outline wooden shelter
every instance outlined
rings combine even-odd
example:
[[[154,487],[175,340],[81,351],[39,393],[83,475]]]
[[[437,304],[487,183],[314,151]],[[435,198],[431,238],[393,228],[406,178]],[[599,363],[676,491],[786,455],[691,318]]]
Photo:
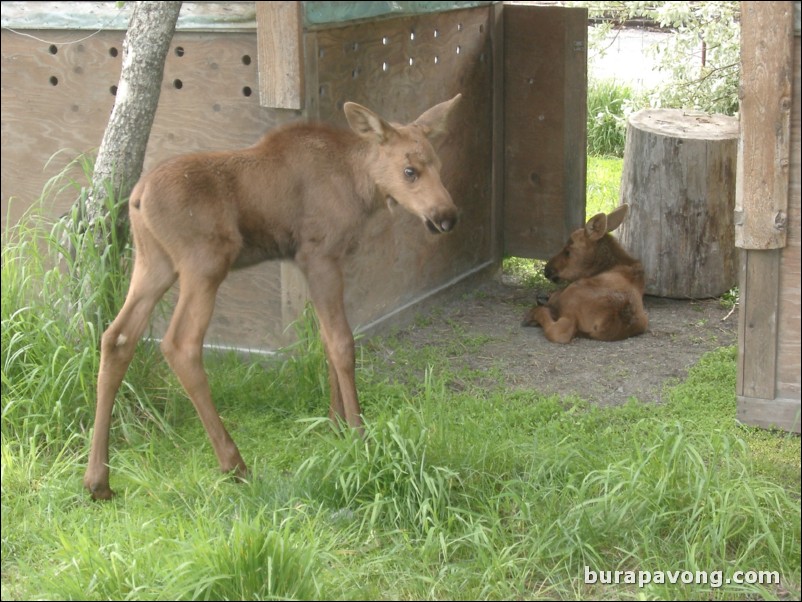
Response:
[[[184,2],[166,64],[162,92],[148,148],[145,169],[170,156],[191,151],[232,149],[251,145],[270,127],[295,119],[318,119],[345,125],[342,103],[353,100],[402,123],[461,91],[463,98],[453,132],[440,147],[444,182],[462,213],[455,233],[435,238],[402,211],[377,213],[366,226],[360,250],[346,265],[346,302],[351,325],[362,331],[395,322],[420,303],[497,269],[503,253],[544,258],[584,219],[587,10],[484,2],[368,3],[314,2]],[[2,2],[2,214],[4,225],[16,222],[41,193],[47,181],[79,153],[97,149],[113,103],[121,65],[121,46],[130,8],[111,2]],[[305,284],[292,262],[271,262],[232,274],[221,288],[207,343],[244,349],[273,349],[291,340],[290,326],[306,303]],[[75,192],[48,197],[43,209],[54,218],[74,202]]]

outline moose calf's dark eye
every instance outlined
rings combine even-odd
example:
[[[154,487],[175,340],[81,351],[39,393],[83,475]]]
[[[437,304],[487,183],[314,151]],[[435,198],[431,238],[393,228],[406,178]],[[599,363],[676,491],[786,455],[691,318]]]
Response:
[[[418,173],[415,169],[411,167],[408,167],[404,169],[404,174],[407,180],[411,181],[415,181],[417,179]]]

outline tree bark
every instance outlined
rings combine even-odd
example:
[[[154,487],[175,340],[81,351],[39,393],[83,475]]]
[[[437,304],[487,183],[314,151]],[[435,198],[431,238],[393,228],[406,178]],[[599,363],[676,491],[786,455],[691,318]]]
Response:
[[[136,3],[123,44],[123,55],[121,75],[117,89],[115,103],[99,149],[94,169],[91,193],[85,202],[84,215],[96,238],[96,245],[101,248],[108,243],[100,232],[108,229],[91,227],[109,220],[107,205],[109,194],[117,202],[126,199],[141,173],[150,132],[159,100],[166,56],[175,28],[182,2],[141,1]]]
[[[738,268],[734,237],[735,178],[738,136],[738,119],[733,117],[670,109],[646,109],[631,116],[628,125],[621,188],[621,201],[631,204],[629,216],[619,229],[619,240],[628,251],[640,259],[646,272],[646,294],[676,298],[706,298],[719,296],[732,288],[737,282]]]

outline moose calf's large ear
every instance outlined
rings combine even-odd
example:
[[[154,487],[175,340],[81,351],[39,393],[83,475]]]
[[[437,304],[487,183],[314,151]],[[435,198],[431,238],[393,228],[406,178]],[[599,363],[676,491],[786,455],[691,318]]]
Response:
[[[462,94],[458,94],[450,100],[449,100],[434,106],[423,113],[414,123],[422,128],[428,139],[433,140],[444,136],[448,131],[448,119],[453,110],[462,98]]]
[[[628,212],[628,204],[623,204],[607,215],[607,232],[610,232],[619,227],[624,220]]]
[[[386,141],[393,131],[392,126],[372,111],[356,103],[350,102],[346,102],[343,108],[348,122],[352,130],[359,135],[366,138],[374,140],[380,144]]]
[[[603,213],[598,213],[591,218],[585,225],[585,233],[588,239],[592,241],[598,240],[606,234],[608,230],[607,227],[607,216]]]

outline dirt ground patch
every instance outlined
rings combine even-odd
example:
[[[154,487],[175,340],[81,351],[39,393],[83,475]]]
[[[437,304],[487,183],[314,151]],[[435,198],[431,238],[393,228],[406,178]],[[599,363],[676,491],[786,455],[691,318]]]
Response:
[[[540,328],[524,328],[520,324],[525,311],[534,304],[537,291],[503,279],[497,279],[483,284],[470,293],[451,300],[420,317],[415,324],[399,331],[396,336],[400,343],[417,348],[431,346],[445,350],[442,357],[456,371],[466,368],[487,373],[493,384],[515,389],[533,389],[546,394],[575,395],[598,404],[618,405],[633,397],[645,402],[663,400],[664,388],[685,378],[688,371],[704,353],[737,342],[738,312],[723,306],[718,299],[698,300],[676,300],[646,296],[645,303],[650,319],[650,328],[646,334],[619,342],[600,342],[578,337],[566,346],[548,342]],[[457,337],[476,342],[466,353],[455,353],[453,342]]]

